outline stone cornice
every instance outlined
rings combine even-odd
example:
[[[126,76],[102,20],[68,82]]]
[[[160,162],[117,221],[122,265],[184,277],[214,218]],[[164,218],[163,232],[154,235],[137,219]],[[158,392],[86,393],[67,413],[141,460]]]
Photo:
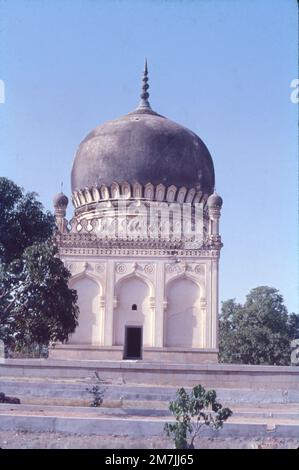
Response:
[[[113,238],[99,238],[96,234],[90,233],[63,233],[57,232],[56,237],[56,243],[60,249],[77,248],[105,249],[128,250],[141,250],[139,249],[151,250],[155,249],[168,251],[181,250],[185,252],[202,250],[215,251],[219,252],[222,246],[221,239],[220,237],[207,237],[204,243],[199,244],[195,241],[189,239],[175,240],[164,239],[161,237],[151,239],[147,237],[145,238],[138,237],[129,239]]]
[[[77,247],[70,247],[60,246],[59,251],[61,257],[70,256],[96,256],[111,257],[113,256],[118,257],[139,256],[152,258],[153,257],[175,257],[177,256],[185,258],[192,258],[197,257],[209,259],[218,259],[220,255],[219,250],[207,249],[174,249],[128,248],[107,248]]]

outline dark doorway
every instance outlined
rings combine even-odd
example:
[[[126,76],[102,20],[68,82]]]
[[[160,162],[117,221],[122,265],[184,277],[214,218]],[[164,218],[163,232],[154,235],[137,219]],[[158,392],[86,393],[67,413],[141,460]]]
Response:
[[[141,359],[142,357],[142,327],[136,327],[126,326],[125,329],[125,340],[124,355],[124,359]]]

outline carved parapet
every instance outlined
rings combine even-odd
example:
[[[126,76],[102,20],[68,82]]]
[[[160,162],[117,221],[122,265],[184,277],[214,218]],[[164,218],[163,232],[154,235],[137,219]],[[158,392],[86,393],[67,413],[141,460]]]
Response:
[[[128,246],[134,246],[174,248],[198,249],[209,245],[213,239],[207,237],[207,229],[203,226],[201,235],[193,229],[186,232],[185,226],[181,225],[178,228],[175,224],[173,208],[172,207],[169,215],[166,211],[166,216],[170,216],[168,220],[153,216],[149,221],[146,213],[142,212],[136,214],[130,213],[119,216],[117,212],[96,217],[91,215],[85,218],[79,218],[75,217],[70,220],[69,224],[65,221],[64,228],[59,231],[62,233],[69,233],[69,240],[63,240],[66,242],[73,240],[75,243],[78,238],[70,236],[81,235],[80,240],[88,242],[98,240],[98,245],[107,245],[123,247]],[[213,241],[218,242],[215,238]]]
[[[74,232],[71,231],[64,233],[57,231],[55,235],[55,240],[57,245],[60,250],[66,250],[70,253],[83,249],[87,255],[91,249],[94,253],[104,250],[109,254],[109,250],[118,251],[125,253],[133,253],[142,250],[146,253],[153,253],[173,255],[177,251],[191,256],[196,255],[207,257],[219,256],[219,252],[222,246],[221,242],[209,239],[199,246],[190,245],[181,240],[165,240],[160,238],[156,239],[141,238],[137,239],[121,239],[117,237],[113,238],[109,237],[99,237],[92,230],[88,233]]]

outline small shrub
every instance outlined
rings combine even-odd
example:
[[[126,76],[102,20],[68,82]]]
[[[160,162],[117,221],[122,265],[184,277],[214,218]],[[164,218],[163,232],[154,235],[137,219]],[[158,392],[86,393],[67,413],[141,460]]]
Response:
[[[106,389],[101,387],[98,385],[94,385],[93,387],[85,389],[92,395],[93,398],[91,403],[90,404],[91,407],[100,407],[103,403],[104,396],[106,391]],[[103,382],[98,373],[99,372],[94,372],[94,374],[97,380],[102,384]]]
[[[168,437],[173,439],[175,448],[180,449],[194,449],[194,441],[198,436],[203,425],[204,425],[216,430],[222,427],[224,422],[232,415],[232,411],[228,408],[223,408],[221,404],[216,401],[216,392],[213,390],[206,391],[201,385],[196,385],[189,394],[183,387],[177,390],[175,400],[170,402],[169,409],[175,417],[175,423],[166,423],[164,429]]]

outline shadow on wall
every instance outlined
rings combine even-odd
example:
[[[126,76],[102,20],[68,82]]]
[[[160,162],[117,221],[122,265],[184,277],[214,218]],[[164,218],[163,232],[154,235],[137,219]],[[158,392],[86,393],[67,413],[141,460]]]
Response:
[[[100,304],[99,300],[100,294],[100,287],[97,282],[89,278],[85,277],[74,281],[71,285],[71,288],[76,290],[78,295],[78,304],[80,312],[78,320],[79,324],[75,331],[71,337],[69,343],[86,343],[91,344],[100,342]]]

